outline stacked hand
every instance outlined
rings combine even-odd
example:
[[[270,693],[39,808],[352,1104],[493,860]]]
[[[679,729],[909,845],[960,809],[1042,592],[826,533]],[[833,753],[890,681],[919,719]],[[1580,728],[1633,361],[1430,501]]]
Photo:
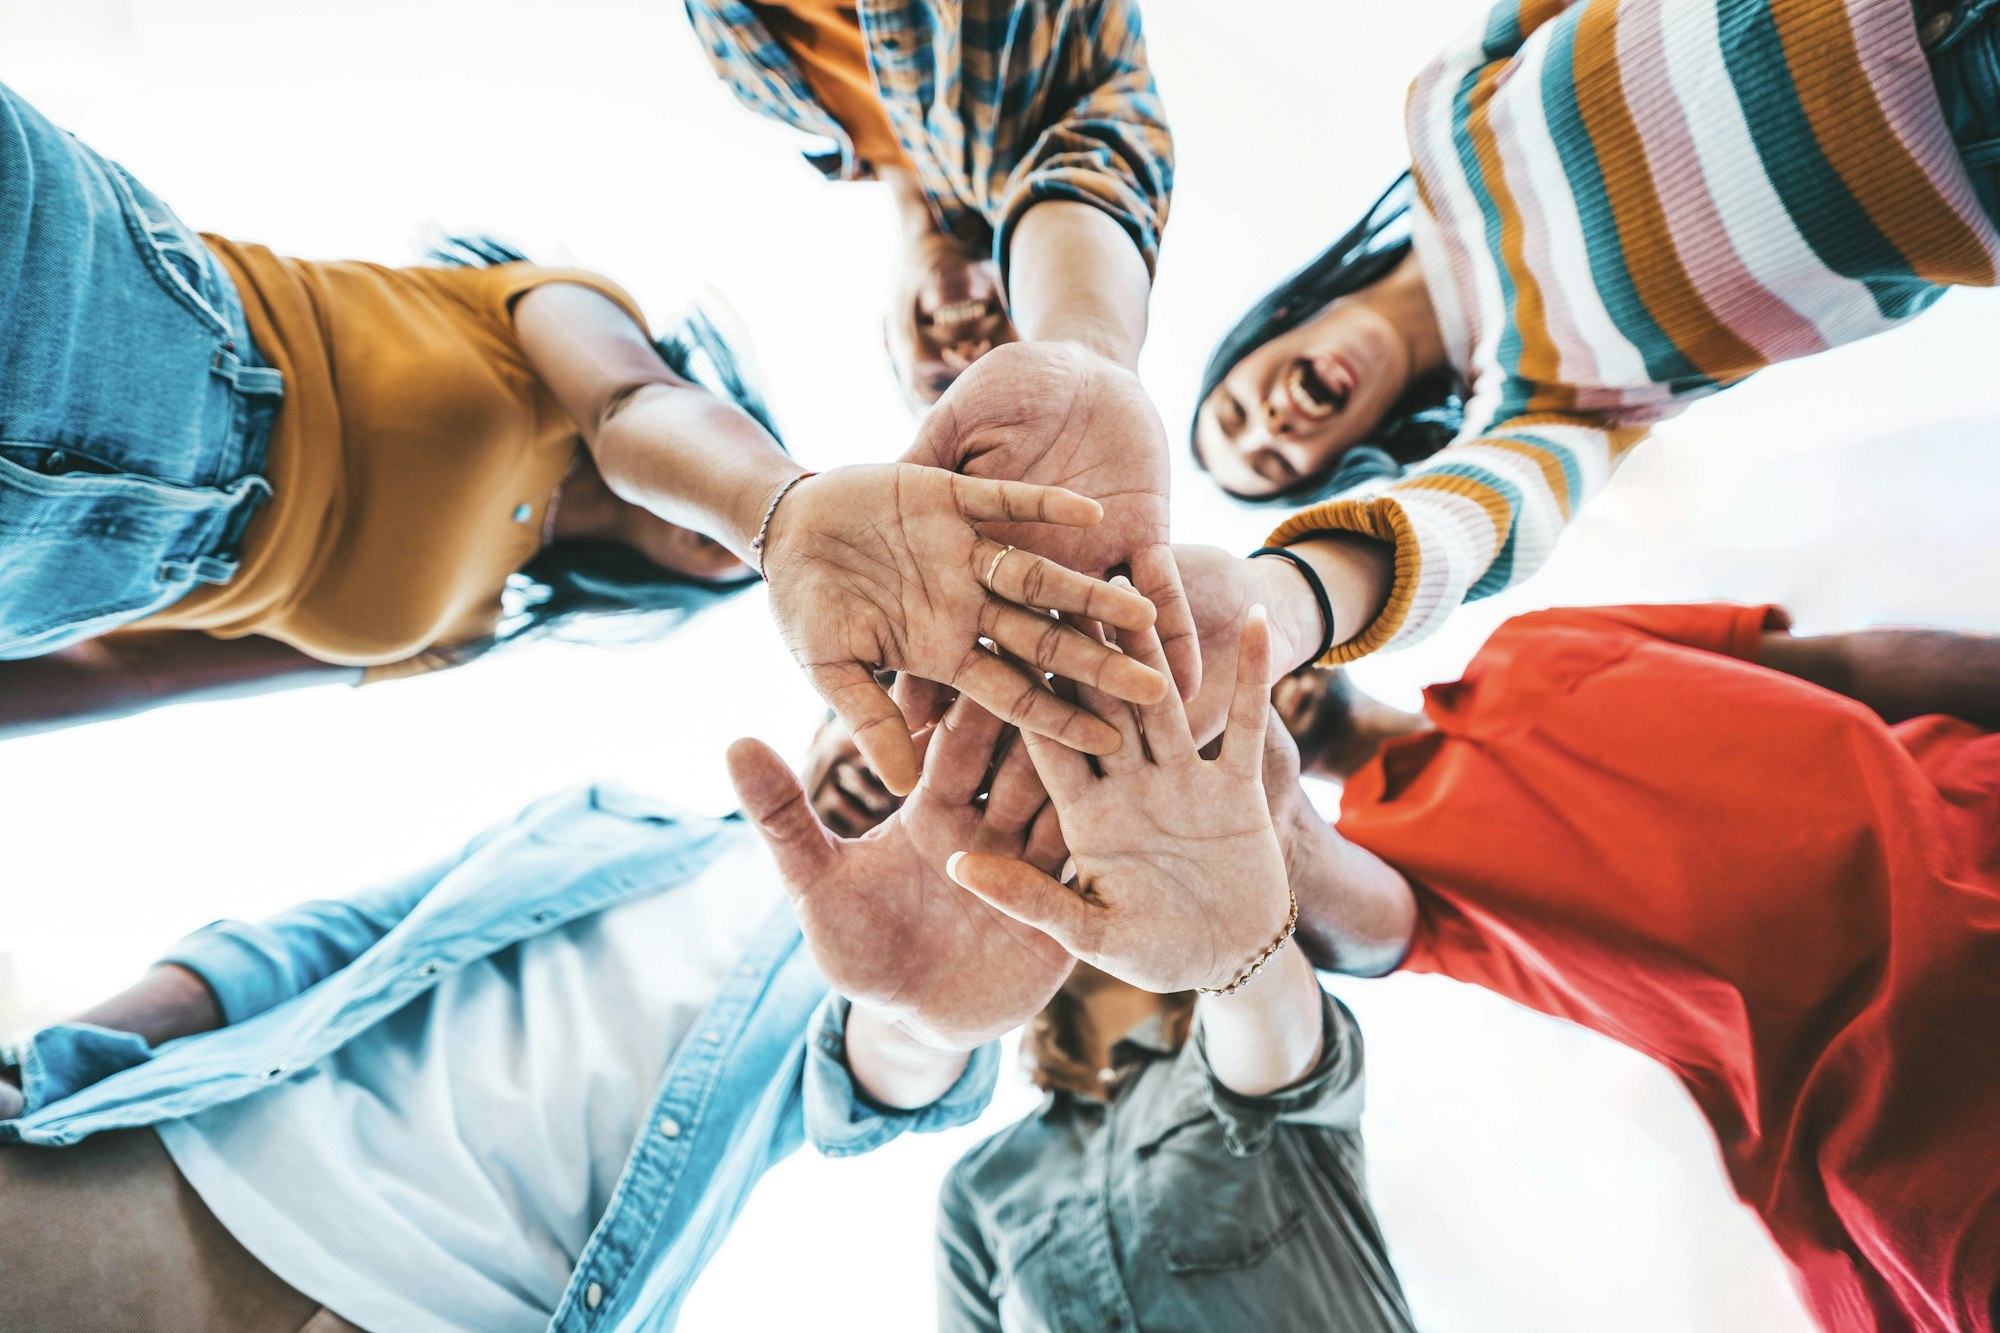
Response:
[[[1033,737],[1027,747],[1054,805],[1077,873],[1074,890],[1055,881],[1046,870],[990,848],[971,847],[949,867],[958,883],[1010,916],[1046,932],[1078,958],[1141,988],[1161,993],[1227,985],[1278,936],[1288,913],[1286,867],[1262,788],[1270,639],[1260,610],[1246,616],[1234,669],[1235,685],[1220,758],[1204,762],[1177,694],[1135,710],[1095,690],[1079,690],[1081,700],[1123,736],[1124,745],[1100,761],[1100,775],[1081,754]],[[1121,636],[1127,651],[1143,663],[1161,664],[1160,640],[1149,630]]]
[[[773,852],[812,954],[832,987],[928,1049],[965,1052],[1017,1026],[1041,1008],[1064,982],[1073,961],[1059,943],[957,889],[942,873],[947,855],[967,846],[1055,871],[1064,859],[1059,834],[1026,754],[1018,744],[1003,750],[1003,724],[974,702],[961,698],[928,737],[923,776],[908,800],[880,826],[861,838],[837,838],[816,818],[794,776],[773,752],[756,740],[739,740],[728,754],[732,778],[748,815]]]
[[[1169,689],[1166,678],[1040,612],[1057,610],[1133,631],[1152,624],[1154,613],[1147,599],[1026,551],[1013,551],[974,530],[977,523],[1005,523],[1011,531],[1081,530],[1095,526],[1105,511],[1098,503],[1058,487],[957,475],[941,468],[899,464],[847,467],[809,478],[787,493],[771,515],[763,551],[772,609],[787,646],[810,680],[844,722],[870,766],[893,793],[909,793],[917,780],[917,758],[901,713],[873,676],[874,668],[895,668],[947,685],[1014,725],[1099,755],[1118,747],[1120,734],[1092,714],[1040,688],[1040,676],[1011,665],[980,642],[983,637],[1042,671],[1087,683],[1118,699],[1148,703]]]
[[[1163,425],[1135,375],[1113,362],[1074,347],[1044,341],[997,346],[969,368],[925,419],[905,462],[947,469],[970,477],[1004,479],[1060,487],[1091,497],[1103,507],[1101,523],[1034,527],[990,524],[981,529],[995,541],[1017,545],[1085,574],[1101,576],[1120,566],[1129,567],[1132,582],[1157,608],[1166,661],[1183,695],[1193,696],[1202,676],[1193,623],[1168,543],[1168,455]],[[918,690],[904,694],[916,725],[929,717],[928,702]],[[948,684],[920,670],[915,674]]]

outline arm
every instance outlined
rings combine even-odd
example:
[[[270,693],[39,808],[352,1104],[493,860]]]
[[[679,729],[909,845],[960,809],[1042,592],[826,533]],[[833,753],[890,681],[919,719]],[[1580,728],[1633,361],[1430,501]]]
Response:
[[[1407,646],[1431,634],[1462,602],[1491,595],[1522,581],[1542,566],[1572,514],[1602,487],[1617,464],[1645,433],[1585,419],[1545,415],[1516,419],[1475,439],[1452,444],[1378,493],[1360,498],[1334,498],[1290,517],[1271,534],[1268,544],[1294,547],[1320,570],[1336,603],[1336,647],[1325,664],[1348,662],[1380,649]]]
[[[0,740],[76,725],[129,716],[163,704],[229,699],[315,685],[359,683],[363,670],[324,663],[275,640],[257,637],[225,640],[190,631],[131,631],[100,637],[42,657],[0,663]]]
[[[974,525],[1005,519],[1037,531],[1046,525],[1092,527],[1104,510],[1078,494],[1015,480],[974,479],[911,464],[844,467],[793,485],[802,471],[750,417],[672,375],[632,320],[607,297],[574,284],[548,284],[519,300],[515,318],[529,360],[578,423],[611,490],[659,517],[712,535],[765,574],[780,635],[814,686],[841,717],[871,766],[893,793],[909,793],[918,775],[903,715],[872,675],[876,668],[904,669],[954,687],[994,709],[1008,722],[1046,732],[1093,752],[1117,740],[1081,709],[1028,687],[1029,676],[980,644],[983,637],[1041,669],[1097,682],[1123,697],[1148,699],[1167,683],[1072,629],[1050,634],[1046,610],[1065,611],[1121,625],[1149,624],[1155,612],[1146,600],[1024,551],[1009,556]],[[762,530],[762,558],[750,548]]]
[[[1323,997],[1311,966],[1301,948],[1287,948],[1276,954],[1253,983],[1232,996],[1202,995],[1197,1003],[1198,1015],[1204,1031],[1204,1050],[1212,1073],[1223,1086],[1244,1097],[1263,1097],[1293,1085],[1318,1063],[1324,1038]]]
[[[1759,654],[1759,663],[1866,704],[1891,724],[1928,714],[1947,714],[1988,730],[2000,730],[2000,637],[1932,629],[1890,628],[1814,637],[1795,637],[1783,632],[1765,633]]]
[[[937,1282],[937,1328],[940,1333],[1001,1333],[1001,1325],[992,1292],[996,1266],[984,1240],[974,1207],[958,1171],[951,1172],[941,1190],[937,1234],[936,1276]]]
[[[969,1050],[933,1046],[871,1010],[857,1007],[848,1020],[845,1053],[848,1066],[859,1087],[877,1104],[896,1110],[911,1110],[930,1105],[947,1092],[965,1071],[969,1057]]]
[[[150,1046],[220,1028],[226,1022],[214,993],[198,974],[174,964],[157,964],[132,986],[68,1020],[70,1025],[86,1025],[135,1035]],[[15,1068],[0,1064],[0,1121],[21,1115],[25,1104]]]
[[[1028,340],[1066,343],[1134,373],[1146,334],[1151,280],[1143,257],[1114,218],[1096,207],[1063,199],[1038,204],[1023,217],[1013,238],[1013,266],[1009,292],[1016,323]]]

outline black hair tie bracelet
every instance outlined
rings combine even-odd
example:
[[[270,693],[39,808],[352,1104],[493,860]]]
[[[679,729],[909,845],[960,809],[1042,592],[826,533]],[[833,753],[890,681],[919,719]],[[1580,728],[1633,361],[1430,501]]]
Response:
[[[1311,591],[1321,615],[1324,629],[1322,640],[1310,662],[1318,663],[1330,654],[1334,646],[1335,622],[1331,602],[1321,577],[1305,558],[1284,547],[1264,546],[1249,554],[1252,559],[1265,556],[1275,556],[1290,562],[1301,574]]]

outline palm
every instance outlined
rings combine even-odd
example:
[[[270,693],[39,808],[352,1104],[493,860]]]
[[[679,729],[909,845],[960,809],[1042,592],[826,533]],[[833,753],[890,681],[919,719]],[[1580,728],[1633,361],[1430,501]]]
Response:
[[[971,807],[948,808],[922,786],[882,827],[841,847],[834,871],[798,898],[798,918],[816,959],[834,989],[910,1028],[923,1030],[933,1044],[969,1049],[1011,1030],[1042,1007],[1063,983],[1072,962],[1067,952],[1041,932],[1012,920],[958,889],[941,872],[946,859],[961,849],[1020,856],[1024,840],[991,834]]]
[[[1041,525],[1095,522],[1098,507],[1073,495],[1024,484],[970,480],[933,468],[890,465],[841,469],[803,483],[773,513],[765,549],[772,613],[789,650],[849,729],[873,768],[894,791],[908,792],[916,779],[915,760],[900,715],[872,676],[875,668],[906,670],[956,688],[1012,722],[1093,752],[1116,742],[1093,717],[1032,687],[1031,679],[980,644],[983,637],[1044,671],[1096,682],[1120,697],[1150,698],[1162,687],[1159,677],[1073,631],[1057,629],[1041,610],[1057,610],[1136,626],[1154,614],[1144,599],[1026,554],[1006,558],[1000,546],[978,535],[974,522],[1005,519],[1038,532]]]
[[[740,742],[731,755],[732,775],[751,817],[775,854],[808,946],[833,988],[936,1048],[970,1049],[1017,1026],[1040,1009],[1064,982],[1073,960],[1058,943],[959,891],[941,871],[952,853],[969,850],[1059,864],[1059,854],[1029,850],[1042,798],[1024,757],[985,782],[1003,726],[991,715],[962,699],[930,745],[922,782],[888,821],[858,839],[837,838],[816,818],[783,762],[756,742]]]
[[[1175,768],[1153,766],[1110,774],[1061,807],[1062,828],[1075,864],[1079,891],[1105,906],[1098,947],[1078,955],[1137,986],[1164,993],[1229,978],[1242,964],[1244,953],[1267,940],[1284,915],[1285,864],[1259,784],[1196,758]]]
[[[1043,343],[1019,343],[995,348],[964,373],[926,419],[905,461],[950,469],[971,476],[1061,486],[1099,501],[1105,518],[1094,527],[1058,529],[995,525],[989,535],[1095,577],[1121,565],[1132,567],[1134,584],[1158,605],[1168,664],[1186,688],[1198,681],[1199,663],[1187,624],[1187,610],[1169,558],[1169,466],[1164,427],[1136,376],[1116,365],[1069,348]]]

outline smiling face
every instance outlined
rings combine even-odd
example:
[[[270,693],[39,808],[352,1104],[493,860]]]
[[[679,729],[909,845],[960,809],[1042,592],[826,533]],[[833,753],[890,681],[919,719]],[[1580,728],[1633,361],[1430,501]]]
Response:
[[[1313,319],[1251,351],[1233,366],[1200,407],[1195,428],[1195,447],[1201,462],[1225,491],[1248,499],[1271,495],[1330,472],[1347,449],[1370,436],[1411,384],[1414,372],[1407,339],[1373,299],[1374,287],[1334,302]]]
[[[967,254],[942,236],[922,246],[905,260],[904,288],[887,317],[885,341],[899,383],[912,410],[920,414],[936,402],[958,377],[991,348],[1020,339],[1008,314],[998,266],[989,259]]]

